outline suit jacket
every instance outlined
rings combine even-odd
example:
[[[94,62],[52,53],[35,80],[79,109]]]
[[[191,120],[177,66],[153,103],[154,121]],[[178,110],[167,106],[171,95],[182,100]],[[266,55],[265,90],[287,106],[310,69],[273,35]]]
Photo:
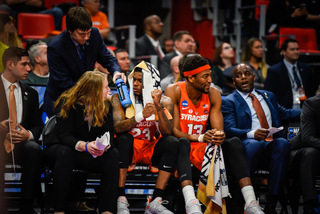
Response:
[[[106,122],[100,127],[91,127],[90,132],[88,126],[88,121],[84,118],[83,107],[78,104],[75,104],[75,108],[70,108],[67,118],[57,117],[57,123],[53,131],[57,137],[59,143],[65,145],[69,146],[74,149],[76,144],[79,140],[84,141],[89,141],[87,142],[95,141],[97,137],[101,137],[108,130],[110,134],[110,141],[111,145],[113,144],[114,132],[113,117],[112,113],[112,109],[110,106],[108,115],[104,118]],[[53,141],[54,144],[58,141]]]
[[[293,102],[292,88],[288,71],[283,61],[273,66],[269,67],[266,79],[264,84],[264,89],[272,92],[275,94],[280,105],[286,108],[292,108]],[[315,95],[316,88],[311,68],[310,66],[304,63],[298,61],[297,64],[299,72],[307,98],[311,97]]]
[[[48,54],[47,54],[50,76],[46,91],[46,95],[44,101],[44,110],[52,109],[54,101],[67,89],[71,87],[76,83],[83,73],[87,71],[92,71],[97,60],[102,66],[107,68],[111,75],[116,71],[122,72],[116,58],[111,55],[103,41],[97,28],[92,28],[90,37],[85,44],[85,63],[82,62],[78,54],[77,49],[69,34],[66,30],[61,33],[50,42],[48,46]]]
[[[246,133],[251,131],[252,121],[251,112],[248,105],[241,95],[236,91],[226,97],[222,101],[222,107],[221,107],[224,119],[224,126],[225,132],[228,138],[236,136],[243,140],[247,138]],[[256,92],[262,95],[268,106],[270,110],[272,119],[272,127],[281,127],[281,120],[291,119],[294,120],[298,120],[300,115],[301,109],[286,109],[279,105],[275,96],[272,92],[267,91],[263,90],[256,90]],[[274,138],[283,137],[282,131],[273,135]]]
[[[320,95],[318,95],[305,100],[303,107],[302,105],[302,108],[300,124],[300,131],[297,136],[290,141],[292,144],[292,148],[293,150],[305,147],[312,147],[318,150],[320,150],[320,110],[319,112],[320,106]]]
[[[22,117],[21,124],[25,129],[31,131],[34,137],[34,140],[37,141],[41,135],[43,126],[41,109],[40,111],[39,106],[39,100],[37,91],[29,86],[25,84],[20,82],[21,90],[23,111]],[[2,80],[0,78],[0,101],[2,105],[0,116],[0,121],[8,119],[9,115],[8,105],[6,97]],[[0,145],[0,155],[4,150],[3,142],[7,133],[0,132],[0,142],[2,142]]]
[[[135,45],[136,43],[136,56],[145,56],[154,55],[158,56],[158,63],[157,67],[159,68],[160,67],[161,59],[159,57],[158,53],[155,48],[152,44],[149,38],[145,35],[143,35],[143,36],[137,39]]]
[[[160,78],[161,80],[165,78],[168,75],[172,73],[170,66],[170,62],[173,57],[177,56],[179,55],[175,52],[177,51],[173,51],[173,52],[166,54],[164,58],[162,60],[160,70]]]

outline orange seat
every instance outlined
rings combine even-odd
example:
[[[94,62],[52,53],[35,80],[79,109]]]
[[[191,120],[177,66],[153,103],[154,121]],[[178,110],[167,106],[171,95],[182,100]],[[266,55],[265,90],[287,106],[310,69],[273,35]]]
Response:
[[[66,28],[66,16],[65,14],[62,18],[61,25],[61,31],[64,31]]]
[[[17,27],[18,35],[22,35],[22,40],[24,41],[27,39],[42,39],[48,33],[55,30],[55,28],[54,19],[52,15],[46,14],[26,13],[20,13],[18,14],[17,23]]]
[[[280,36],[283,35],[295,35],[295,39],[299,44],[299,48],[301,53],[320,53],[320,52],[317,48],[317,42],[316,33],[314,29],[304,28],[287,28],[283,27],[279,29],[279,48],[281,48],[282,43],[287,39],[291,37],[287,36]]]
[[[79,4],[78,0],[44,0],[44,7],[48,8],[46,9],[50,9],[54,6],[52,5],[56,5],[64,3],[72,2],[76,4],[76,6],[79,6]]]
[[[259,5],[266,5],[266,11],[267,11],[269,3],[269,0],[256,0],[256,6]],[[256,7],[255,10],[255,19],[259,19],[260,17],[260,7]]]

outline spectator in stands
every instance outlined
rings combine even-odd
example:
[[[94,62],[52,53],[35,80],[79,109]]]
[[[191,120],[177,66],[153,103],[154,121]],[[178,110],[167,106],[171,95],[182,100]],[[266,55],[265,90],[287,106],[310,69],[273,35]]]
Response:
[[[29,54],[30,63],[33,67],[33,69],[29,74],[27,78],[24,82],[27,83],[44,84],[45,86],[48,82],[49,78],[49,68],[47,60],[47,44],[43,42],[38,43],[31,46],[28,52]]]
[[[170,62],[170,66],[172,73],[167,76],[163,79],[162,79],[160,83],[161,83],[161,90],[164,91],[167,86],[175,82],[175,81],[179,76],[180,73],[179,68],[179,63],[181,56],[176,56],[172,58]]]
[[[187,31],[179,31],[175,33],[173,38],[175,51],[168,54],[163,58],[161,63],[160,70],[160,78],[163,79],[168,75],[171,73],[170,64],[171,59],[176,56],[183,56],[189,53],[193,53],[194,49],[194,40],[191,34]]]
[[[174,46],[173,39],[170,37],[168,37],[163,40],[164,52],[163,50],[164,54],[166,54],[170,53],[174,51]]]
[[[280,105],[288,109],[291,108],[301,108],[302,102],[305,99],[315,95],[316,87],[315,83],[314,83],[312,71],[310,66],[302,62],[298,61],[299,55],[299,46],[297,41],[293,39],[286,39],[281,46],[281,52],[284,57],[283,61],[273,66],[269,67],[267,77],[265,81],[265,90],[271,91],[275,94]]]
[[[136,40],[136,56],[140,56],[157,55],[158,57],[158,63],[157,67],[161,67],[160,66],[161,59],[165,56],[162,50],[161,45],[158,39],[162,33],[163,31],[163,23],[160,17],[156,15],[150,15],[144,19],[144,26],[145,34],[141,37]]]
[[[290,141],[292,145],[292,149],[290,153],[290,161],[291,163],[290,170],[294,175],[295,182],[294,183],[301,187],[297,189],[293,188],[289,193],[290,194],[289,199],[293,199],[292,195],[298,195],[297,204],[299,203],[300,190],[302,193],[304,205],[303,207],[304,211],[304,214],[316,214],[314,208],[317,207],[318,197],[316,185],[316,176],[319,175],[320,163],[320,146],[319,148],[320,137],[319,133],[320,127],[319,123],[320,119],[319,109],[320,105],[320,96],[318,95],[306,100],[302,108],[300,126],[301,130],[295,138]],[[292,205],[293,202],[294,204],[294,200],[290,200]],[[295,206],[298,208],[298,205]]]
[[[39,138],[43,128],[42,117],[39,107],[38,92],[20,81],[26,79],[29,71],[30,71],[28,53],[23,49],[15,47],[10,47],[4,51],[2,60],[5,68],[4,72],[1,76],[0,85],[0,101],[2,104],[0,116],[0,140],[5,144],[0,147],[0,200],[0,213],[7,213],[4,198],[4,174],[5,164],[18,164],[22,165],[22,179],[20,207],[19,213],[24,214],[34,214],[33,205],[33,201],[36,193],[40,192],[40,184],[39,180],[42,163],[42,152],[40,146],[36,142]]]
[[[83,5],[90,15],[92,22],[92,26],[98,28],[101,36],[103,40],[107,39],[108,35],[109,35],[110,31],[108,20],[106,14],[100,11],[99,12],[100,6],[100,0],[83,0]]]
[[[112,114],[113,110],[108,97],[109,88],[108,85],[107,74],[97,71],[88,71],[82,75],[78,82],[71,88],[63,93],[54,104],[57,109],[57,122],[53,130],[54,138],[47,141],[45,153],[45,160],[49,167],[53,169],[54,201],[55,214],[61,214],[65,213],[68,202],[68,195],[70,188],[73,169],[85,170],[89,172],[97,172],[101,173],[101,177],[98,207],[101,214],[112,213],[116,213],[117,189],[119,165],[119,155],[117,149],[113,146],[114,128]],[[109,146],[101,150],[96,145],[96,138],[105,134],[107,131],[109,134]]]
[[[0,22],[0,59],[3,59],[2,58],[3,54],[6,48],[7,50],[8,46],[1,42],[2,41],[3,33],[3,25],[1,21]],[[3,60],[0,60],[0,73],[3,73],[4,69],[4,67],[2,61]]]
[[[67,30],[62,32],[51,41],[48,47],[48,60],[50,76],[45,95],[43,109],[47,114],[50,117],[54,115],[53,104],[64,91],[74,85],[83,73],[94,69],[94,65],[98,61],[102,66],[107,68],[111,75],[114,74],[113,79],[114,83],[117,76],[121,76],[125,81],[125,76],[121,73],[121,69],[115,57],[113,57],[107,49],[99,33],[98,29],[92,27],[92,22],[89,13],[84,8],[78,7],[74,7],[68,12],[66,19],[66,26]]]
[[[128,76],[130,68],[130,61],[128,52],[124,49],[116,49],[114,53],[115,53],[115,56],[118,61],[119,64],[121,68],[121,72],[125,74],[127,76]]]
[[[19,0],[5,0],[3,1],[5,4],[0,5],[0,11],[5,11],[7,12],[16,19],[18,14],[19,13],[23,12],[24,13],[35,13],[48,14],[53,15],[55,23],[55,27],[57,31],[61,29],[61,21],[63,14],[63,12],[61,8],[57,7],[47,10],[43,6],[43,0],[27,0],[23,1]]]
[[[174,169],[178,148],[178,140],[172,136],[172,118],[173,110],[171,101],[168,97],[162,96],[162,92],[160,89],[160,83],[159,72],[155,66],[149,63],[142,61],[133,70],[128,77],[128,81],[130,86],[130,92],[131,106],[125,109],[121,106],[118,94],[113,95],[111,100],[114,111],[113,114],[115,125],[115,133],[119,136],[115,146],[119,149],[120,158],[119,194],[118,203],[118,214],[129,214],[128,203],[125,194],[125,184],[128,168],[132,170],[137,163],[147,164],[152,172],[159,172],[152,199],[148,199],[146,213],[154,214],[159,213],[172,213],[162,205],[162,200],[167,183]],[[158,128],[161,134],[160,138],[156,139],[155,135]],[[131,132],[129,134],[124,132]]]
[[[234,51],[230,44],[226,42],[224,42],[216,48],[213,59],[212,74],[211,72],[212,81],[215,85],[219,86],[223,91],[229,91],[234,89],[234,86],[231,79],[225,76],[223,73],[226,69],[234,65],[233,61],[234,55]]]
[[[320,18],[317,14],[313,15],[309,13],[306,8],[306,4],[299,0],[270,0],[266,16],[266,22],[267,30],[270,32],[268,33],[277,32],[280,27],[302,27],[300,28],[312,27],[316,29],[318,34],[320,25],[319,24]]]
[[[267,214],[276,214],[275,208],[278,200],[279,193],[284,184],[284,180],[286,175],[288,164],[290,149],[290,144],[283,136],[282,131],[269,135],[269,128],[272,127],[280,128],[282,120],[299,120],[301,110],[297,109],[286,109],[279,105],[275,96],[272,92],[254,89],[254,83],[255,75],[249,65],[243,64],[238,64],[233,71],[233,80],[237,90],[222,100],[222,111],[224,119],[224,127],[227,137],[239,137],[242,141],[243,149],[248,167],[252,179],[259,166],[267,166],[269,170],[267,202],[264,211]]]
[[[253,71],[255,75],[255,79],[254,86],[257,89],[263,89],[264,85],[264,82],[267,75],[267,71],[269,66],[266,63],[263,55],[263,51],[262,42],[260,39],[256,38],[252,38],[250,39],[249,39],[246,45],[242,60],[245,64],[249,65]]]
[[[7,14],[3,13],[0,13],[0,21],[2,22],[3,26],[3,36],[2,36],[0,41],[8,46],[13,46],[17,47],[22,48],[22,44],[21,41],[18,36],[16,27],[15,27],[13,18]]]
[[[220,108],[221,106],[221,98],[220,93],[217,89],[210,87],[211,81],[211,71],[207,60],[199,55],[195,54],[187,57],[185,55],[186,60],[180,72],[188,79],[168,86],[165,91],[165,95],[170,97],[173,103],[174,113],[173,120],[173,135],[179,139],[179,151],[177,159],[177,168],[186,204],[187,214],[190,208],[197,213],[201,213],[201,209],[199,210],[198,202],[195,198],[192,181],[190,162],[199,170],[201,170],[201,186],[199,183],[198,194],[198,199],[208,207],[205,213],[213,213],[210,208],[218,213],[218,207],[212,203],[210,199],[204,201],[202,195],[204,195],[204,189],[206,177],[203,173],[203,165],[209,168],[209,164],[202,163],[211,163],[211,159],[208,160],[207,145],[222,145],[223,153],[226,158],[225,161],[229,163],[231,168],[226,170],[234,175],[239,183],[246,203],[246,214],[252,213],[261,214],[263,213],[256,200],[255,195],[243,155],[242,150],[241,141],[237,138],[229,139],[225,141],[225,135],[223,131],[223,119]],[[220,183],[214,183],[215,190],[212,191],[216,193],[226,185],[222,177],[226,175],[221,175],[221,177],[213,179],[221,181]],[[194,205],[193,208],[189,207],[188,201],[193,201]],[[211,129],[207,130],[207,125],[209,121],[211,124]],[[223,194],[222,197],[226,197],[229,192]],[[243,204],[241,204],[242,213],[244,213],[243,208]],[[219,170],[224,171],[221,167]]]

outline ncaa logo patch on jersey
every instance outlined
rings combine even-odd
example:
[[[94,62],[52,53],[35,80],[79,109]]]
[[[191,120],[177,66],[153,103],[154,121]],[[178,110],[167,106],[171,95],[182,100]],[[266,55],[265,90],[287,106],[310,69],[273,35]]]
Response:
[[[188,106],[188,101],[187,100],[183,100],[182,103],[183,108],[184,107]]]
[[[208,114],[208,110],[207,109],[203,111],[205,112],[203,113]]]

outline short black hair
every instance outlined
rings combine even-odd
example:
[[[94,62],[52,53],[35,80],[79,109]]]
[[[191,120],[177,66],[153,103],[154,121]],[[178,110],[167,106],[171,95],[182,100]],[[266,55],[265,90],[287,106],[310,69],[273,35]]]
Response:
[[[183,58],[186,57],[185,60],[185,61],[182,66],[182,69],[180,71],[180,75],[182,72],[182,75],[184,71],[190,71],[198,68],[205,65],[209,64],[207,59],[198,54],[191,54],[183,57]],[[196,74],[192,76],[196,76],[198,74]]]
[[[20,61],[22,57],[27,56],[27,57],[29,56],[27,51],[25,49],[12,46],[5,50],[3,54],[2,61],[4,68],[6,68],[6,65],[8,61],[11,61],[16,65],[18,61]]]
[[[288,39],[287,39],[282,43],[281,48],[281,52],[282,50],[286,51],[288,46],[288,43],[293,42],[293,43],[297,43],[298,44],[297,40],[290,38]]]
[[[114,51],[115,56],[117,53],[124,52],[128,53],[128,51],[124,49],[119,48]]]
[[[175,43],[176,40],[181,41],[182,37],[184,36],[182,35],[190,35],[191,36],[190,32],[186,31],[179,31],[175,33],[173,37],[173,42]]]
[[[83,31],[87,31],[87,30],[91,29],[92,25],[92,21],[90,16],[88,12],[84,8],[80,7],[74,7],[72,8],[71,8],[66,17],[66,27],[67,31],[75,32],[74,31],[74,30],[79,29]]]

